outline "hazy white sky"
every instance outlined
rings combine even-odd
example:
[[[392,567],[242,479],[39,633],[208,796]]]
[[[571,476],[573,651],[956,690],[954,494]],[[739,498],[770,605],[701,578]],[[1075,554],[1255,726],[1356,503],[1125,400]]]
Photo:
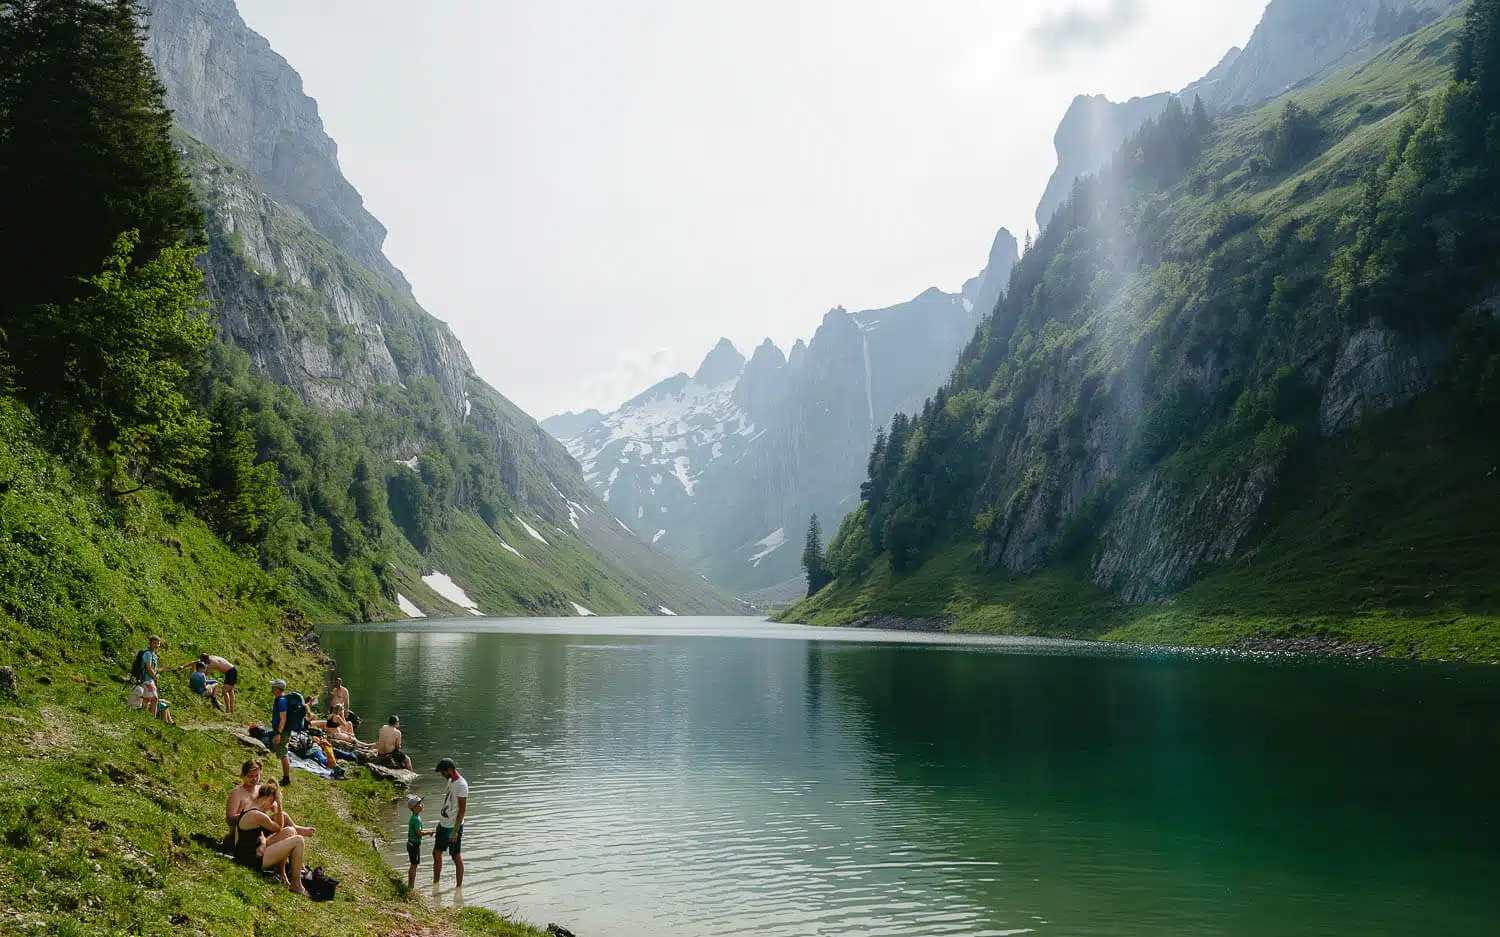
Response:
[[[662,376],[693,368],[721,335],[747,352],[768,335],[784,347],[813,331],[828,307],[873,308],[905,301],[932,285],[953,291],[982,268],[994,233],[1003,224],[1022,237],[1055,163],[1051,134],[1075,94],[1103,92],[1117,99],[1184,87],[1249,38],[1265,0],[615,0],[238,0],[243,15],[301,74],[339,148],[344,171],[391,233],[386,248],[428,310],[453,325],[481,375],[538,419],[564,409],[611,408]]]

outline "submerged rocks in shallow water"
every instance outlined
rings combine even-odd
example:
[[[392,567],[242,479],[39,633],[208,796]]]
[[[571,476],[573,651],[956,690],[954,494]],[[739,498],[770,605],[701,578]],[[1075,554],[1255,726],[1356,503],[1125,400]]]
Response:
[[[938,619],[926,618],[909,618],[891,615],[875,615],[862,617],[845,623],[843,627],[865,629],[933,633],[948,632],[957,619],[951,617]]]
[[[1239,645],[1238,650],[1259,653],[1289,653],[1369,659],[1385,656],[1385,648],[1377,645],[1342,642],[1336,639],[1320,637],[1282,638],[1257,637],[1246,640]]]

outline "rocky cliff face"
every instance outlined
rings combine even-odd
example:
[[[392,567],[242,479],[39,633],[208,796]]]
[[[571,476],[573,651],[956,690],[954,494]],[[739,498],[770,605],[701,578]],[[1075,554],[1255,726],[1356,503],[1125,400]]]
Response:
[[[344,411],[362,430],[373,463],[416,472],[420,453],[462,437],[468,458],[486,464],[506,490],[500,516],[459,515],[427,550],[462,554],[469,578],[446,577],[494,607],[569,614],[604,594],[617,612],[671,606],[682,612],[730,610],[732,603],[621,528],[583,479],[564,446],[478,376],[451,329],[418,306],[402,277],[380,253],[385,232],[338,170],[337,153],[295,71],[241,21],[232,0],[152,0],[149,47],[179,120],[184,164],[203,202],[207,221],[206,289],[221,340],[247,353],[252,369],[321,411]],[[416,606],[441,613],[469,608],[438,589],[422,587],[425,568],[398,571],[411,581]],[[477,539],[461,547],[442,538],[463,532]],[[506,542],[533,539],[526,555]]]
[[[145,0],[149,26],[147,50],[167,88],[167,101],[179,123],[187,132],[250,173],[264,191],[283,206],[301,215],[313,228],[363,266],[404,291],[410,291],[404,276],[382,254],[386,230],[365,208],[361,196],[344,177],[338,163],[336,144],[326,135],[315,101],[304,93],[300,75],[243,21],[233,0]]]
[[[1017,260],[1016,239],[1003,229],[994,240],[985,270],[954,295],[933,289],[899,306],[853,313],[841,308],[828,312],[810,342],[798,342],[788,356],[767,339],[747,360],[725,340],[720,342],[693,376],[682,374],[662,382],[598,421],[567,414],[544,421],[543,425],[563,439],[605,501],[638,534],[723,586],[748,591],[781,588],[789,595],[798,589],[800,540],[811,514],[817,513],[829,533],[857,503],[865,460],[877,432],[899,410],[916,410],[947,376],[980,317],[994,308]]]
[[[1257,106],[1292,89],[1315,83],[1339,70],[1362,61],[1398,39],[1457,9],[1465,0],[1272,0],[1244,50],[1232,48],[1212,71],[1177,94],[1189,103],[1198,96],[1212,113]],[[1117,104],[1102,96],[1079,96],[1065,115],[1054,138],[1059,162],[1036,212],[1038,224],[1044,228],[1078,176],[1097,172],[1125,139],[1162,111],[1172,94],[1164,93]]]

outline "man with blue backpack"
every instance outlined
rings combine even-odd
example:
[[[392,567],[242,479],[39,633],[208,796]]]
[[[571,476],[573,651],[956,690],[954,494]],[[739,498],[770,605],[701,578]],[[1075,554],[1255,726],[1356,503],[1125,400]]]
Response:
[[[280,678],[271,682],[274,697],[272,723],[271,751],[281,762],[283,775],[280,786],[285,787],[291,783],[288,744],[291,734],[305,728],[307,711],[305,699],[299,692],[286,693],[286,682]]]

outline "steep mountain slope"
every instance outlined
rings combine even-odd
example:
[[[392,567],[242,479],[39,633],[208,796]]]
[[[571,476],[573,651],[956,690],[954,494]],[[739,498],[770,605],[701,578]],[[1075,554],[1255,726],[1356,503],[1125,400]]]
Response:
[[[900,306],[854,313],[838,308],[828,313],[809,344],[798,343],[789,357],[767,339],[747,361],[727,340],[721,341],[694,375],[679,374],[651,388],[606,416],[563,414],[542,424],[564,441],[610,508],[635,532],[723,587],[789,597],[798,591],[801,535],[814,512],[831,528],[857,501],[861,454],[868,450],[877,429],[899,410],[915,408],[946,375],[983,312],[994,308],[1016,259],[1017,244],[1008,231],[998,233],[985,270],[954,295],[933,289]]]
[[[1462,5],[1465,0],[1272,0],[1244,49],[1232,48],[1214,69],[1177,94],[1188,106],[1198,97],[1213,114],[1258,105],[1295,88],[1310,84],[1361,60]],[[1044,228],[1070,192],[1074,178],[1099,171],[1123,141],[1147,121],[1159,115],[1172,95],[1164,93],[1117,104],[1102,96],[1078,96],[1064,117],[1055,137],[1059,163],[1035,214],[1039,225]]]
[[[286,554],[301,576],[322,582],[316,591],[333,611],[356,607],[339,596],[372,574],[380,595],[360,596],[358,615],[396,615],[403,611],[574,614],[580,610],[635,612],[664,607],[683,612],[733,610],[730,600],[625,534],[583,481],[565,449],[477,375],[452,331],[418,307],[401,276],[380,252],[384,233],[337,168],[336,150],[294,70],[242,22],[231,0],[158,0],[150,5],[149,47],[185,133],[181,149],[208,218],[207,289],[227,362],[246,361],[242,373],[227,365],[207,392],[251,421],[262,457],[276,463],[303,515],[305,532]],[[355,505],[354,471],[386,502],[372,506]],[[322,457],[308,434],[332,434],[339,442]],[[275,387],[289,389],[295,401],[276,402]],[[319,539],[332,557],[312,563]]]
[[[792,616],[828,622],[870,614],[923,615],[1000,629],[1222,642],[1256,635],[1336,635],[1404,652],[1444,653],[1450,646],[1494,657],[1499,543],[1489,519],[1500,515],[1492,430],[1500,356],[1495,135],[1500,106],[1500,54],[1471,51],[1458,60],[1463,83],[1450,82],[1462,16],[1450,16],[1362,63],[1263,108],[1211,122],[1174,104],[1132,138],[1098,178],[1082,182],[1014,274],[1008,294],[966,351],[949,383],[913,421],[893,423],[887,445],[872,456],[864,500],[829,548],[838,583]]]

